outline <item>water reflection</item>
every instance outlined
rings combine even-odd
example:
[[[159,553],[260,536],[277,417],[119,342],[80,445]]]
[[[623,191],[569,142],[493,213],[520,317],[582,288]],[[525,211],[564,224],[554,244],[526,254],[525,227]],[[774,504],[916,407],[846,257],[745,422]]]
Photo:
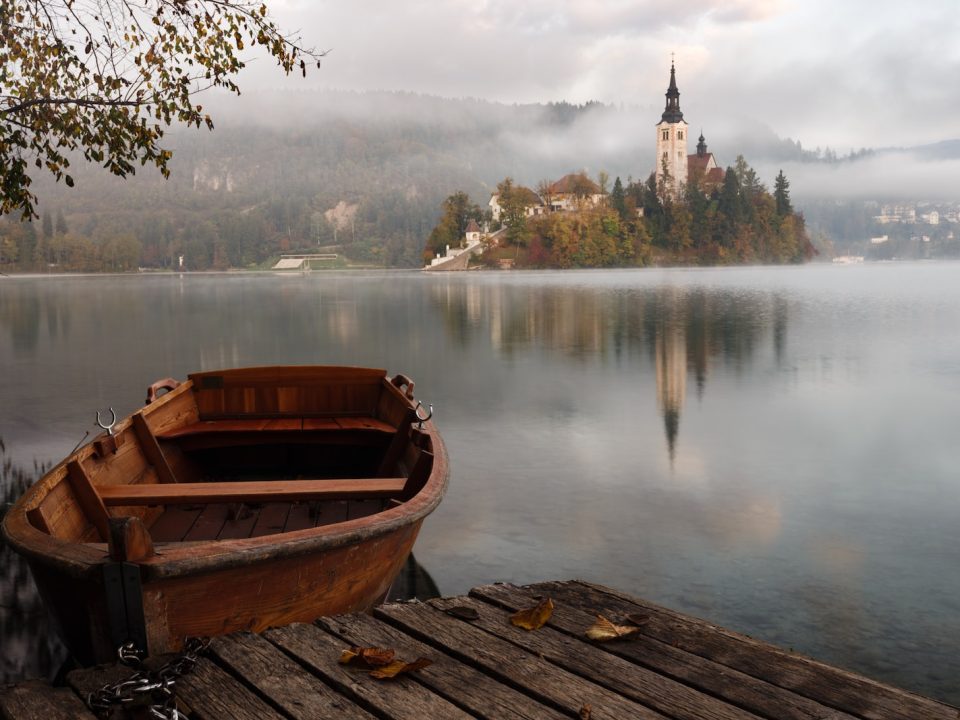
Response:
[[[65,650],[50,630],[48,619],[30,575],[26,560],[12,552],[0,537],[0,649],[0,686],[27,677],[52,676],[67,657]],[[6,452],[5,442],[0,437],[0,520],[7,509],[44,470],[35,466],[31,473],[13,464]]]
[[[488,582],[585,577],[902,686],[960,703],[960,574],[956,427],[960,421],[960,263],[886,266],[537,273],[322,273],[293,277],[264,275],[3,279],[0,286],[0,432],[18,464],[63,458],[91,425],[95,409],[112,406],[125,416],[141,404],[145,385],[158,378],[235,365],[333,363],[383,367],[415,378],[418,397],[434,404],[454,468],[449,494],[419,534],[416,550],[445,596]],[[2,573],[18,574],[5,558]]]
[[[748,368],[763,336],[768,335],[778,362],[782,359],[787,336],[788,303],[780,293],[746,293],[739,291],[711,291],[667,285],[645,288],[618,289],[616,293],[598,293],[595,288],[544,285],[468,284],[452,281],[433,285],[431,295],[451,341],[465,348],[476,334],[488,335],[490,346],[504,359],[534,349],[566,357],[580,363],[595,365],[615,359],[624,363],[650,363],[656,383],[656,400],[663,423],[667,454],[674,461],[686,396],[687,377],[692,374],[698,400],[704,396],[711,364],[718,363],[739,373]]]

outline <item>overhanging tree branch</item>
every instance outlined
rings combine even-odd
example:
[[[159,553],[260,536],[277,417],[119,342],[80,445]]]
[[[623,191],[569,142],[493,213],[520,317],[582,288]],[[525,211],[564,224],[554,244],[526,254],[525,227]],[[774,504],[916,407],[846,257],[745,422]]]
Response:
[[[283,34],[268,15],[266,5],[243,0],[0,0],[0,214],[18,212],[25,217],[37,217],[29,166],[45,169],[71,186],[72,178],[64,172],[70,163],[64,152],[80,148],[87,160],[99,162],[118,176],[133,172],[136,164],[152,163],[167,177],[171,153],[160,146],[165,127],[175,122],[213,128],[212,120],[193,98],[205,89],[218,86],[239,93],[235,78],[246,62],[239,55],[247,46],[263,48],[287,74],[298,69],[305,75],[308,61],[316,64],[327,53],[303,46],[298,34]]]

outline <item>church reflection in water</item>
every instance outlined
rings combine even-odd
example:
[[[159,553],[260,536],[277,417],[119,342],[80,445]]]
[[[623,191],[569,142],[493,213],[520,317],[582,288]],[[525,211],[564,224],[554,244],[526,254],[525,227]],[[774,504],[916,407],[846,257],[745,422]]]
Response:
[[[459,347],[488,343],[496,355],[503,359],[542,349],[551,351],[540,356],[544,364],[566,361],[569,370],[590,370],[594,364],[627,363],[655,382],[657,408],[662,417],[667,451],[672,462],[676,454],[689,379],[697,398],[703,397],[711,368],[720,367],[735,373],[745,370],[761,347],[772,349],[772,360],[780,363],[787,334],[787,302],[777,294],[759,293],[750,297],[730,290],[668,286],[630,287],[616,293],[568,284],[549,285],[463,283],[454,278],[434,285],[432,299],[442,315],[444,329]]]

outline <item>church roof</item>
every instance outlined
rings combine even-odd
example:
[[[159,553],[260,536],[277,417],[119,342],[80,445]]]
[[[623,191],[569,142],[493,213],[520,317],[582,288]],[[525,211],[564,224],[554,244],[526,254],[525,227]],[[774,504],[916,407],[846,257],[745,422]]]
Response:
[[[712,152],[703,154],[688,154],[688,177],[692,178],[699,174],[701,186],[713,186],[722,184],[725,174],[724,169],[718,166]]]
[[[683,115],[680,109],[679,102],[679,91],[676,84],[675,71],[675,67],[672,62],[671,66],[669,87],[666,93],[666,106],[662,116],[662,122],[675,123],[683,121]]]
[[[706,153],[702,155],[698,154],[688,154],[688,173],[698,169],[706,173],[711,166],[711,160],[713,166],[716,168],[717,164],[712,153]]]
[[[480,227],[474,219],[471,219],[466,227],[465,233],[471,233],[480,232]]]

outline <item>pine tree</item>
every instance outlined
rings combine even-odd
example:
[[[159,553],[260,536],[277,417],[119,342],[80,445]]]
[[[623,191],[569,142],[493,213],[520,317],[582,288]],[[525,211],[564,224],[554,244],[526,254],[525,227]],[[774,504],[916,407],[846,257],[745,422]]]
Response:
[[[619,215],[622,220],[627,220],[628,218],[626,203],[626,195],[619,176],[617,176],[614,182],[613,188],[610,197],[611,206]]]
[[[792,214],[793,210],[789,196],[789,184],[781,169],[775,180],[774,199],[775,197],[777,215],[783,217]]]

